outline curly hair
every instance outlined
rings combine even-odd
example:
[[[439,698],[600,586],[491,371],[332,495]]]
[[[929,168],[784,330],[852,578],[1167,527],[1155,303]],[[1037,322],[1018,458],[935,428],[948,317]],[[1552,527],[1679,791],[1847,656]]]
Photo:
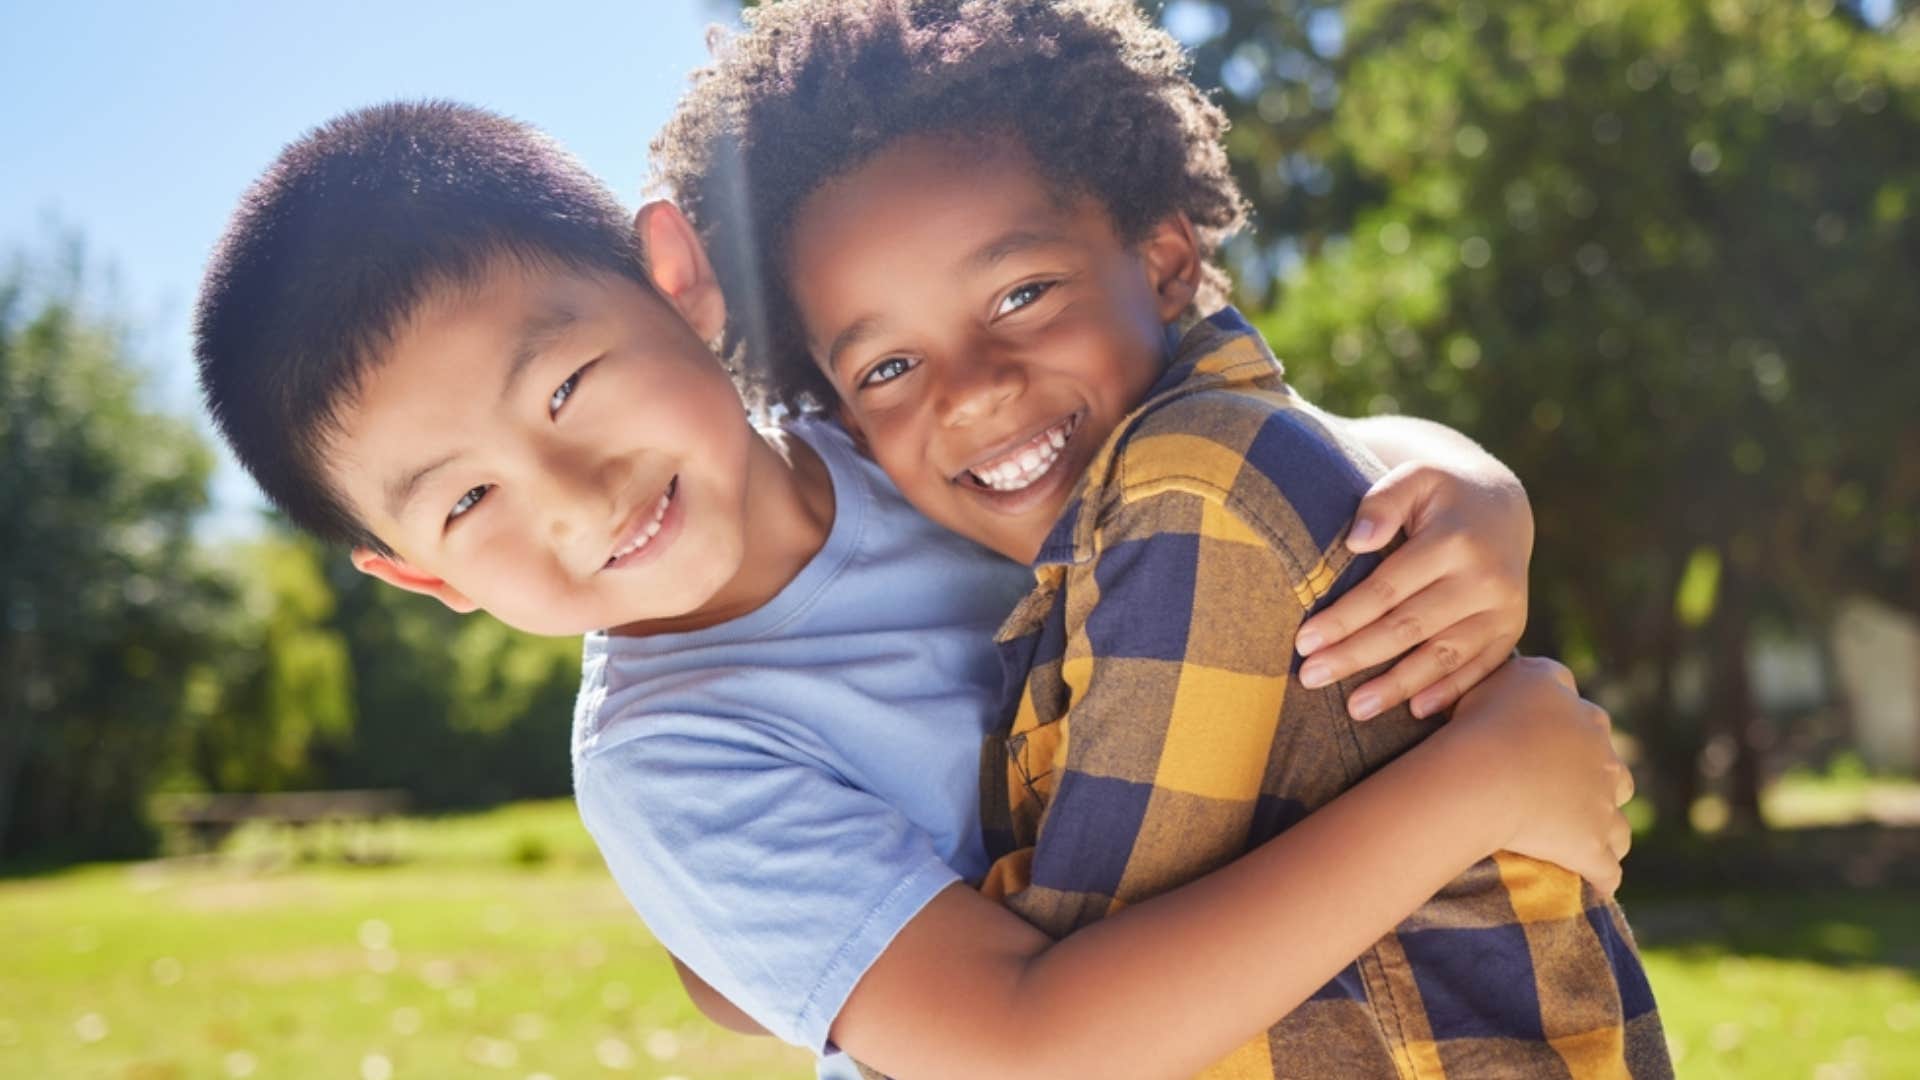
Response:
[[[1189,78],[1187,58],[1177,42],[1126,0],[784,0],[748,10],[740,33],[714,32],[711,63],[697,72],[671,120],[651,145],[655,181],[692,220],[706,244],[733,314],[723,349],[750,400],[799,413],[828,407],[835,393],[810,358],[785,276],[793,216],[811,194],[905,136],[933,132],[1017,138],[1050,185],[1103,203],[1123,241],[1133,244],[1170,213],[1184,213],[1194,225],[1208,269],[1195,303],[1202,311],[1225,302],[1228,281],[1214,260],[1222,241],[1243,223],[1246,209],[1222,145],[1227,117]]]

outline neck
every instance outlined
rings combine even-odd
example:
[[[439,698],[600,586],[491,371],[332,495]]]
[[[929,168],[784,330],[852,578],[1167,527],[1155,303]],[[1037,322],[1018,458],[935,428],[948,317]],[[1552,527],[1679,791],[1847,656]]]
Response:
[[[802,440],[778,431],[763,432],[750,446],[745,497],[746,542],[738,572],[696,611],[670,618],[626,624],[611,631],[617,635],[640,636],[696,630],[740,618],[764,606],[789,584],[822,548],[834,522],[835,505],[830,473],[820,456]]]

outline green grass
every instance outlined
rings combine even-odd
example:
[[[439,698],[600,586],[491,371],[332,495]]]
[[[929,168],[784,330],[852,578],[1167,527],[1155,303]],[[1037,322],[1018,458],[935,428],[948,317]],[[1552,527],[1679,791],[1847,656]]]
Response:
[[[700,1019],[682,995],[667,959],[611,883],[567,802],[514,807],[473,817],[407,824],[402,841],[407,860],[392,866],[299,865],[261,872],[256,857],[269,848],[261,836],[236,838],[244,852],[223,866],[168,870],[101,865],[0,886],[0,1076],[158,1080],[251,1076],[264,1078],[501,1077],[802,1077],[811,1075],[810,1056],[767,1039],[735,1038]]]
[[[1890,891],[1851,892],[1837,888],[1829,892],[1691,897],[1626,897],[1624,902],[1637,931],[1680,1075],[1689,1078],[1812,1077],[1816,1078],[1920,1077],[1920,910],[1920,895]]]
[[[0,884],[0,1076],[156,1080],[212,1078],[553,1077],[801,1078],[812,1073],[807,1056],[766,1039],[737,1039],[706,1024],[683,998],[668,962],[608,879],[568,803],[522,804],[478,815],[406,822],[393,834],[404,860],[388,867],[285,863],[285,847],[263,832],[236,838],[230,858],[214,866],[95,866]],[[1920,1077],[1920,895],[1835,890],[1831,893],[1718,897],[1641,895],[1627,898],[1684,1077]]]

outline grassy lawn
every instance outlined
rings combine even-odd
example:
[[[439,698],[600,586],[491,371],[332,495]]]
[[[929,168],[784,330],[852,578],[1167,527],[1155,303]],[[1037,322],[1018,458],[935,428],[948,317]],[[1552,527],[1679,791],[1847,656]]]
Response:
[[[806,1056],[765,1039],[734,1039],[703,1022],[684,1001],[665,958],[608,880],[568,803],[550,803],[406,825],[398,839],[404,862],[379,868],[320,863],[262,868],[276,846],[266,836],[238,837],[227,863],[189,868],[98,866],[0,884],[0,1076],[158,1080],[236,1077],[386,1080],[399,1077],[804,1077],[812,1073]],[[1685,1077],[1920,1077],[1920,897],[1887,891],[1811,895],[1627,897]]]
[[[1920,911],[1920,894],[1835,890],[1830,892],[1691,897],[1625,896],[1624,901],[1635,924],[1681,1078],[1903,1078],[1920,1076]]]
[[[231,1077],[377,1079],[402,1077],[807,1077],[811,1057],[773,1041],[731,1037],[698,1017],[682,995],[668,961],[611,883],[566,802],[407,826],[401,849],[410,859],[388,868],[317,864],[260,873],[244,855],[221,867],[163,871],[106,865],[0,885],[0,1076],[154,1080]],[[259,853],[265,844],[242,837],[237,847]]]

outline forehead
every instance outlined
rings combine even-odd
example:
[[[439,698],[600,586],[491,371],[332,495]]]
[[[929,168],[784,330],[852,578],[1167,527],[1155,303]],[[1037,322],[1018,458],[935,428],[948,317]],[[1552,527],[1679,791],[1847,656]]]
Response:
[[[1114,241],[1110,214],[1092,197],[1070,193],[1047,177],[1020,141],[1007,135],[927,135],[904,136],[848,173],[825,184],[799,205],[791,229],[788,262],[797,295],[818,292],[814,286],[844,275],[894,278],[928,273],[951,274],[955,267],[942,261],[978,251],[978,246],[1012,230],[1049,234],[1062,243]]]

